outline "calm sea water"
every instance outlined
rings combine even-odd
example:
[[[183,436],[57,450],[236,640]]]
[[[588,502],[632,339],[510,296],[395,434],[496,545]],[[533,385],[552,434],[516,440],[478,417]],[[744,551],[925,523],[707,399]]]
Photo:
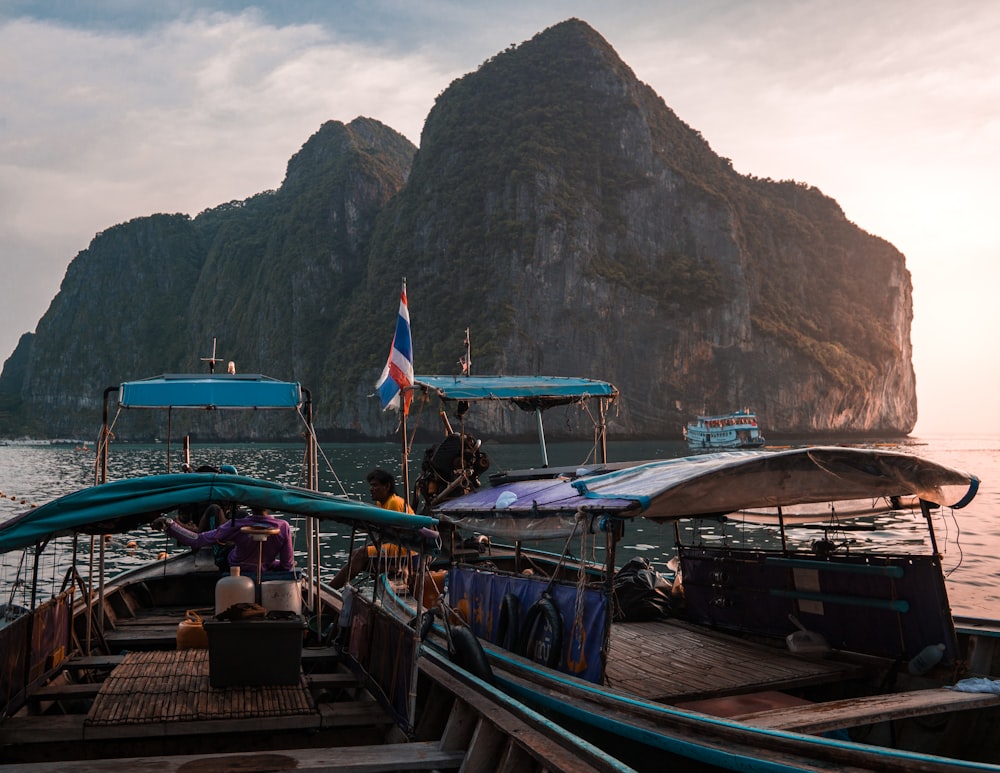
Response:
[[[881,441],[866,444],[913,453],[977,475],[983,482],[978,496],[968,508],[943,513],[935,522],[939,547],[942,552],[953,609],[956,613],[1000,619],[1000,438],[993,436],[930,436]],[[0,447],[0,523],[36,504],[41,504],[94,482],[94,452],[74,446],[10,445]],[[367,499],[366,473],[377,465],[399,473],[401,452],[395,444],[324,444],[321,456],[321,489]],[[191,461],[198,464],[234,464],[240,473],[297,485],[302,453],[301,446],[240,445],[194,447]],[[143,563],[163,551],[181,550],[160,534],[145,529],[129,535],[116,535],[105,544],[106,558],[113,571]],[[619,555],[619,565],[633,555],[642,555],[663,569],[673,555],[673,528],[640,520],[628,526],[624,546]],[[122,444],[112,450],[109,471],[111,480],[139,474],[166,472],[166,445],[139,446]],[[685,443],[672,441],[609,444],[609,457],[614,460],[640,460],[687,455]],[[487,444],[493,470],[540,466],[539,449],[533,444]],[[24,603],[24,586],[16,584],[19,554],[0,558],[0,602]],[[552,443],[548,448],[550,466],[575,465],[588,461],[589,443]],[[323,558],[335,565],[346,557],[350,534],[334,523],[327,528]],[[42,567],[54,588],[59,589],[69,547],[62,546],[47,552]],[[172,470],[179,470],[179,447],[173,447]],[[915,539],[900,532],[901,542]],[[419,460],[423,451],[419,448],[412,458]],[[892,530],[896,526],[887,522],[883,529]]]

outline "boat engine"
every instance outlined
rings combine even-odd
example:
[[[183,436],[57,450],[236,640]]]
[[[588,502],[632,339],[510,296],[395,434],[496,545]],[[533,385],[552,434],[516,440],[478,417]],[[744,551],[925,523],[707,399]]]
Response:
[[[465,494],[481,486],[480,477],[490,466],[489,456],[481,450],[481,440],[469,435],[452,432],[448,434],[442,441],[426,450],[420,474],[415,483],[416,494],[427,504],[433,504]]]

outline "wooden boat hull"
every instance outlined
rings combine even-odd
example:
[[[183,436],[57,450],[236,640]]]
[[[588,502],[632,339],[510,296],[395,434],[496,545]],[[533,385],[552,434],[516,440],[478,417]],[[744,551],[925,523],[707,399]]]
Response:
[[[484,640],[483,645],[498,686],[520,701],[565,724],[572,731],[615,750],[621,760],[640,770],[663,770],[664,755],[721,769],[746,771],[825,770],[954,771],[1000,770],[992,733],[1000,721],[1000,695],[966,693],[912,683],[907,691],[876,694],[877,682],[886,675],[870,662],[799,657],[775,648],[678,620],[613,624],[609,649],[607,683],[597,684],[563,673]],[[416,609],[402,588],[385,589],[384,602],[403,620]],[[833,699],[847,682],[871,685],[871,696]],[[438,623],[426,646],[446,648],[445,627]],[[505,561],[496,551],[489,557],[494,568]],[[796,694],[813,694],[817,700],[795,699]]]
[[[0,722],[1,771],[84,769],[90,771],[117,770],[115,757],[165,771],[212,764],[217,769],[248,769],[355,770],[362,760],[366,770],[561,770],[628,771],[627,767],[433,653],[424,653],[412,672],[412,631],[371,607],[356,606],[350,651],[342,651],[310,637],[301,651],[301,675],[294,685],[211,687],[208,649],[177,649],[177,631],[188,609],[198,608],[209,618],[217,571],[198,568],[199,559],[193,554],[128,573],[103,589],[103,620],[91,621],[92,655],[70,654],[88,635],[86,606],[68,592],[37,615],[26,614],[0,632],[5,672],[31,675],[27,682],[3,684],[11,715]],[[408,732],[393,711],[412,699],[418,711]],[[333,621],[339,612],[340,597],[324,590],[325,619]],[[29,664],[18,654],[27,635],[34,642]],[[410,673],[418,674],[418,684],[410,685]]]

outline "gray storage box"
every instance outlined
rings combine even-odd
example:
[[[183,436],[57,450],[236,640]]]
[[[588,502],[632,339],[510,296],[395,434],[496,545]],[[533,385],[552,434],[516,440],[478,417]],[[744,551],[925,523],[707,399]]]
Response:
[[[271,620],[263,619],[232,621],[205,620],[204,627],[208,637],[210,683],[212,687],[295,685],[300,683],[300,667],[304,628],[302,616],[287,620]]]

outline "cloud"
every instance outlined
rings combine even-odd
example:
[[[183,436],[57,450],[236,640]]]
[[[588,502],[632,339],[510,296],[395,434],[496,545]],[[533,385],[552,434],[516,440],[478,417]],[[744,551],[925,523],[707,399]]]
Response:
[[[0,26],[0,90],[8,97],[0,128],[0,255],[7,278],[0,309],[0,357],[11,353],[21,333],[31,330],[56,292],[69,260],[101,229],[155,212],[196,212],[280,185],[287,161],[326,120],[349,121],[360,115],[376,118],[416,141],[435,95],[460,73],[447,71],[420,52],[392,56],[372,45],[337,40],[319,25],[271,26],[256,12],[199,15],[138,31],[75,28],[20,18]]]
[[[502,5],[453,0],[355,2],[204,0],[48,2],[9,0],[0,11],[0,234],[0,358],[12,351],[21,332],[32,329],[54,295],[71,258],[102,228],[156,212],[197,212],[280,185],[288,158],[327,120],[378,119],[415,141],[436,96],[455,80],[505,48],[573,15],[591,24],[670,107],[743,173],[809,183],[838,201],[851,221],[902,249],[913,277],[915,303],[913,335],[921,418],[917,429],[954,427],[953,387],[943,373],[969,373],[961,391],[973,396],[957,414],[979,422],[971,406],[988,404],[988,385],[1000,380],[1000,359],[982,356],[1000,319],[987,289],[1000,283],[1000,239],[995,224],[995,181],[1000,175],[1000,78],[995,53],[1000,45],[1000,6],[978,0],[841,0],[724,0],[606,3],[595,0],[514,0]]]

